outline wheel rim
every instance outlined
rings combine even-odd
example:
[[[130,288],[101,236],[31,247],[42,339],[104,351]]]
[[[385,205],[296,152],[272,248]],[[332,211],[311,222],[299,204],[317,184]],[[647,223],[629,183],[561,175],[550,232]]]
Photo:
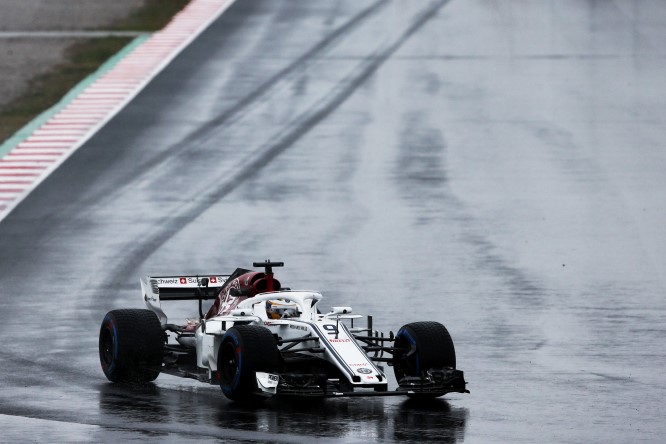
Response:
[[[114,351],[115,347],[114,340],[114,336],[109,328],[105,328],[102,332],[102,335],[100,343],[100,356],[103,364],[106,369],[111,366],[114,360]]]
[[[236,348],[234,344],[229,342],[224,345],[222,350],[221,365],[221,376],[222,382],[228,385],[233,383],[237,373],[238,367],[236,357]]]
[[[395,359],[394,364],[394,368],[396,375],[399,379],[405,376],[418,376],[419,369],[418,366],[418,351],[410,355],[408,353],[411,341],[399,332],[396,337],[395,346],[397,348],[401,348],[402,350],[394,355]]]

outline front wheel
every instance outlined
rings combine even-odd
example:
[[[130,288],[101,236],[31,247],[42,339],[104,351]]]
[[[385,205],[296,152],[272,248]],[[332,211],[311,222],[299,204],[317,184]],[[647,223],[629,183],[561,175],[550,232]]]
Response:
[[[269,330],[263,326],[249,325],[239,325],[231,328],[224,335],[218,353],[218,374],[221,388],[225,396],[232,400],[241,402],[252,403],[266,399],[266,397],[259,394],[256,378],[256,372],[276,373],[280,364],[280,355],[275,338]]]
[[[393,366],[395,375],[398,382],[405,377],[422,377],[430,369],[456,368],[456,358],[454,345],[450,335],[445,326],[437,322],[416,322],[402,326],[396,335],[395,346],[397,350],[394,354]]]
[[[113,382],[128,382],[145,383],[155,380],[159,374],[162,364],[165,336],[159,320],[153,311],[143,309],[121,309],[108,312],[101,325],[99,337],[99,353],[102,370],[108,379]]]

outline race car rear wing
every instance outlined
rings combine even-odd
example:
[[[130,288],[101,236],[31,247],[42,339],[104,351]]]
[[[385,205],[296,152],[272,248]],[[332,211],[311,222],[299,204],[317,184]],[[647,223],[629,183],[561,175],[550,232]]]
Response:
[[[177,300],[182,300],[215,299],[220,288],[222,288],[230,275],[199,275],[197,276],[159,276],[142,278],[141,283],[145,299],[147,293],[158,295],[159,299],[164,301]]]
[[[167,317],[161,307],[161,301],[179,301],[190,300],[199,301],[199,311],[202,312],[202,301],[215,299],[230,277],[229,275],[223,275],[214,274],[210,275],[184,276],[150,276],[141,278],[141,285],[143,298],[148,308],[155,312],[158,316],[163,326],[167,323]]]

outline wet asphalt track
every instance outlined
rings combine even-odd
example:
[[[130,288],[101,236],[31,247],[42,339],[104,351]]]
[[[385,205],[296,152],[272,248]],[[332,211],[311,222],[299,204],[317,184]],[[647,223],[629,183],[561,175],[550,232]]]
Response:
[[[130,105],[0,224],[0,426],[3,440],[98,441],[313,441],[560,442],[659,442],[666,436],[665,409],[666,259],[666,75],[666,6],[661,1],[561,1],[281,2],[240,0]],[[226,402],[218,388],[162,375],[149,387],[122,387],[107,383],[97,363],[97,332],[104,313],[111,308],[142,307],[137,279],[144,273],[224,272],[267,258],[286,261],[280,280],[290,287],[321,289],[332,305],[352,304],[357,312],[375,314],[375,327],[392,330],[409,321],[435,319],[449,326],[471,391],[420,407],[398,398],[337,400],[304,405],[275,400],[254,411]],[[172,321],[196,313],[196,307],[177,306]]]

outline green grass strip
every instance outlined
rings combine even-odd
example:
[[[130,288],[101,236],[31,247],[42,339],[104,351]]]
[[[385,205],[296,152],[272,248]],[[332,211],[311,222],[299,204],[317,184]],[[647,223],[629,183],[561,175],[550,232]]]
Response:
[[[86,88],[109,71],[126,56],[150,37],[150,34],[137,37],[130,43],[100,66],[97,70],[82,80],[54,105],[40,114],[27,124],[15,133],[0,146],[0,158],[3,157],[15,147],[31,135],[48,120],[64,108],[82,92]]]

